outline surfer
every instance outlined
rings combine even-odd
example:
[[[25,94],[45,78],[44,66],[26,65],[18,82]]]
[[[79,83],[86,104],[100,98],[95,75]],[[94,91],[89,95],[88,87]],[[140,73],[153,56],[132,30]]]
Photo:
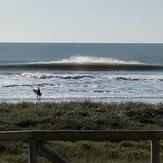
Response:
[[[42,95],[40,88],[38,87],[37,89],[33,89],[33,92],[37,95],[37,99],[40,100]]]
[[[42,93],[41,92],[39,87],[38,86],[37,93],[37,99],[39,99],[40,101]]]

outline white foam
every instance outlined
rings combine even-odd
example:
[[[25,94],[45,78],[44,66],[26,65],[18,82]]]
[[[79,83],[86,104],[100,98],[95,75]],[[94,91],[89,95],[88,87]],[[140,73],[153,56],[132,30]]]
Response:
[[[119,64],[141,64],[140,62],[134,61],[126,61],[120,60],[113,58],[101,57],[97,57],[81,56],[73,56],[67,59],[63,59],[60,61],[57,62],[68,63],[108,63],[112,64],[110,63]]]
[[[163,75],[115,75],[108,77],[111,79],[126,80],[141,80],[144,81],[142,80],[149,81],[155,81],[160,80],[158,81],[163,81]]]
[[[56,75],[52,74],[47,73],[49,74],[45,73],[22,73],[21,75],[22,77],[31,78],[37,78],[42,79],[56,77],[54,76]]]
[[[28,72],[26,73],[22,73],[21,75],[22,77],[31,78],[45,79],[52,78],[68,79],[75,79],[90,78],[94,78],[94,77],[93,75],[85,74],[63,74],[61,75],[57,74],[43,73],[32,73]]]
[[[120,71],[114,72],[69,72],[55,72],[51,73],[47,72],[27,72],[9,75],[7,74],[0,74],[0,99],[5,98],[11,98],[11,99],[15,98],[19,99],[24,98],[28,98],[32,99],[36,98],[32,90],[39,85],[43,94],[43,98],[49,99],[52,98],[63,98],[61,99],[70,98],[98,98],[102,99],[115,97],[116,98],[137,98],[141,97],[146,98],[150,97],[151,98],[158,98],[163,97],[163,90],[162,92],[163,84],[163,72],[140,72],[135,71],[133,72]]]
[[[31,62],[32,64],[37,63],[45,64],[50,63],[76,63],[80,64],[89,63],[97,63],[112,64],[145,64],[147,63],[143,63],[136,61],[128,61],[120,60],[115,58],[103,57],[94,57],[84,56],[80,56],[76,55],[78,56],[72,56],[68,58],[66,58],[59,60],[47,62]]]

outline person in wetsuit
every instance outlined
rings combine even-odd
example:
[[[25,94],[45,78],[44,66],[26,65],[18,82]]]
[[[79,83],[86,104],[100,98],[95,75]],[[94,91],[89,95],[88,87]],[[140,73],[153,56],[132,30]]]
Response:
[[[38,90],[37,95],[37,99],[39,99],[40,101],[42,93],[41,92],[40,88],[38,86],[38,88],[37,92]]]

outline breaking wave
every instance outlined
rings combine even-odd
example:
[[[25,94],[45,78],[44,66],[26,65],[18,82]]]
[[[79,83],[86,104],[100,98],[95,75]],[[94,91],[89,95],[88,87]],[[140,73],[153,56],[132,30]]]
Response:
[[[87,70],[85,71],[94,70],[146,70],[163,69],[163,66],[159,65],[153,65],[139,62],[135,61],[127,61],[119,60],[111,58],[95,57],[91,57],[78,56],[74,57],[71,57],[67,59],[63,59],[59,61],[42,62],[38,62],[20,63],[10,64],[0,65],[0,69],[26,69],[35,70],[39,69],[60,70]]]
[[[115,76],[114,79],[119,80],[134,81],[163,81],[163,76],[162,75],[158,76],[160,75],[123,75],[125,76],[121,75],[123,76]]]
[[[80,64],[84,63],[82,64],[88,63],[92,63],[97,64],[95,63],[110,64],[143,64],[143,63],[135,61],[127,61],[129,62],[125,61],[112,58],[101,57],[97,57],[81,56],[73,56],[66,59],[63,59],[59,61],[51,62],[52,63],[76,63]]]
[[[22,77],[33,78],[45,79],[49,78],[53,78],[66,79],[77,79],[90,78],[94,78],[94,76],[85,74],[84,75],[78,74],[64,74],[60,75],[56,74],[39,73],[22,73],[21,75]]]
[[[9,87],[7,88],[12,87],[33,87],[36,86],[34,87],[42,86],[40,87],[47,86],[55,86],[55,84],[43,83],[39,84],[11,84],[1,86],[3,87]]]
[[[97,76],[93,74],[64,74],[58,75],[60,74],[41,73],[36,73],[26,72],[21,74],[21,77],[31,78],[42,79],[49,79],[53,78],[58,79],[72,79],[76,80],[85,79],[93,79],[98,78],[110,80],[118,80],[116,81],[120,80],[135,81],[163,81],[163,75],[101,75]]]

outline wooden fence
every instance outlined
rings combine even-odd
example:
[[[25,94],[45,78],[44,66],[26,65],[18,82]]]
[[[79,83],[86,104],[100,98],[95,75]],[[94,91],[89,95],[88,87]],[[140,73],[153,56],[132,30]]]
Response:
[[[71,142],[84,140],[97,141],[114,141],[131,140],[135,141],[142,140],[150,140],[151,142],[151,163],[160,163],[160,142],[159,144],[160,139],[163,139],[163,131],[115,131],[93,130],[62,130],[48,131],[34,130],[36,131],[30,130],[32,131],[8,131],[0,132],[0,141],[24,141],[29,143],[28,150],[29,148],[28,155],[28,162],[31,163],[38,163],[38,156],[42,156],[46,158],[53,163],[65,163],[65,161],[61,160],[58,156],[53,153],[45,146],[40,142],[51,141],[73,141]]]

